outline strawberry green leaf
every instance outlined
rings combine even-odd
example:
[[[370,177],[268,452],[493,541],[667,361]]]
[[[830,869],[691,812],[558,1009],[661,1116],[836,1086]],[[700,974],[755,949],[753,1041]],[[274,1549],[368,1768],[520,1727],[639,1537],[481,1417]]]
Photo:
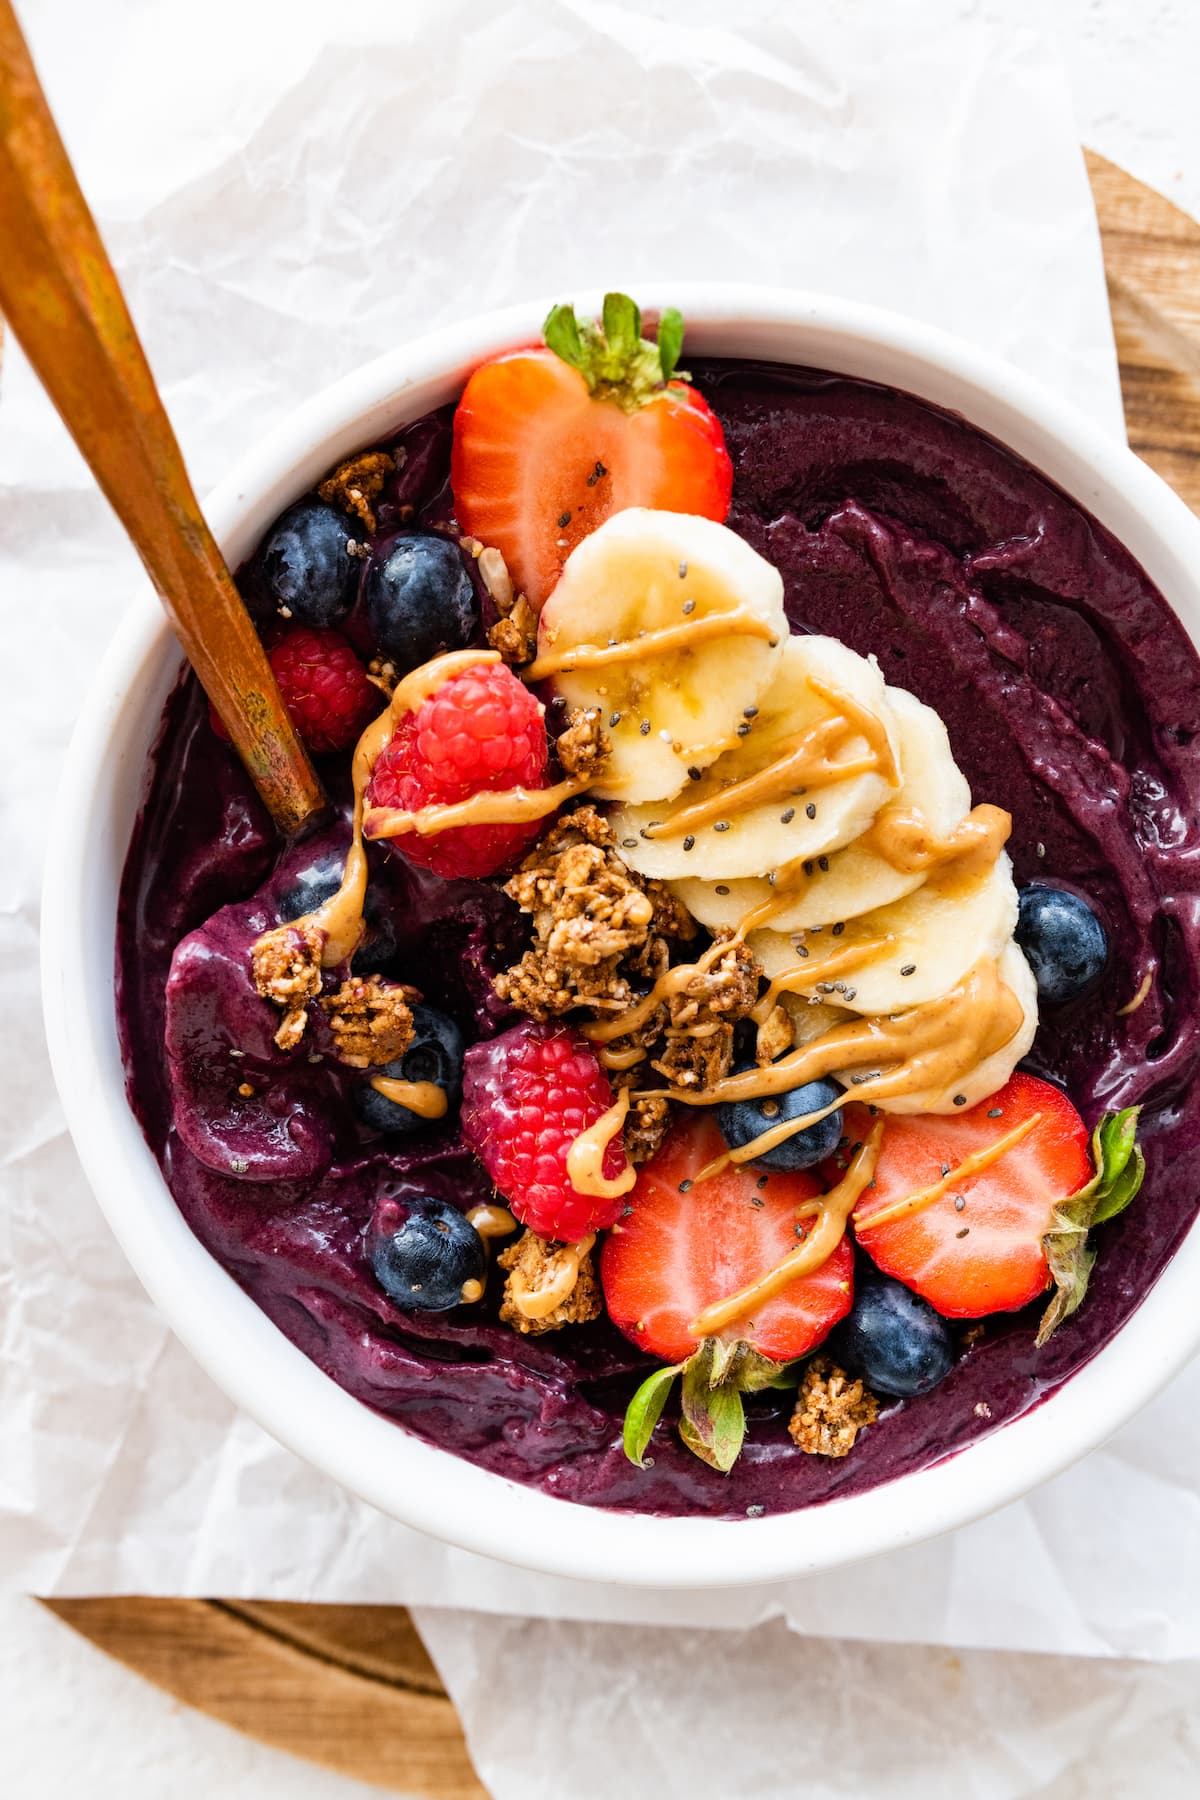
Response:
[[[548,347],[566,363],[588,376],[588,355],[581,336],[579,325],[573,306],[561,302],[552,308],[543,326],[543,337]]]
[[[682,1371],[684,1365],[672,1365],[655,1370],[639,1387],[633,1396],[626,1411],[623,1429],[623,1446],[627,1458],[639,1468],[645,1466],[645,1454],[675,1379]]]
[[[675,372],[682,349],[684,330],[684,322],[681,312],[676,308],[666,308],[660,317],[657,334],[657,344],[663,383],[670,382]]]
[[[607,293],[603,299],[602,322],[605,339],[611,356],[626,364],[638,350],[641,336],[641,319],[640,310],[631,298],[619,293]]]
[[[1093,1133],[1092,1150],[1095,1172],[1091,1181],[1054,1207],[1054,1225],[1042,1241],[1056,1290],[1040,1322],[1036,1343],[1041,1348],[1063,1321],[1077,1310],[1085,1295],[1097,1250],[1088,1240],[1091,1228],[1118,1215],[1132,1201],[1142,1184],[1145,1170],[1144,1155],[1136,1141],[1139,1107],[1104,1115]]]
[[[715,1469],[726,1474],[736,1461],[744,1439],[745,1423],[741,1394],[731,1381],[714,1386],[710,1385],[712,1358],[708,1350],[713,1340],[707,1340],[684,1368],[682,1393],[683,1413],[679,1432],[688,1448]]]

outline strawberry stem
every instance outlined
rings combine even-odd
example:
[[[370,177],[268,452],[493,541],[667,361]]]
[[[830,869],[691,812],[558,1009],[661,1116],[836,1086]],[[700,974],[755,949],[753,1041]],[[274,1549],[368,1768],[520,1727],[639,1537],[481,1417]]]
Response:
[[[641,336],[641,311],[629,296],[613,292],[604,296],[601,321],[579,319],[572,305],[562,302],[551,309],[543,328],[544,341],[552,352],[582,375],[592,396],[633,411],[663,395],[669,382],[690,379],[677,368],[685,328],[680,310],[668,307],[660,318],[656,342]]]

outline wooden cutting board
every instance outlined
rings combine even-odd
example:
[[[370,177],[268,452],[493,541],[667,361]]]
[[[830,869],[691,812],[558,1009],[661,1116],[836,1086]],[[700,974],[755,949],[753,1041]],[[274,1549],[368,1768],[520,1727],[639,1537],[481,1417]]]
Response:
[[[469,1762],[457,1716],[404,1608],[120,1598],[47,1602],[61,1619],[170,1694],[257,1738],[369,1783],[438,1800],[487,1800]],[[1200,224],[1165,199],[1098,155],[1086,158],[1100,220],[1130,443],[1200,513]]]

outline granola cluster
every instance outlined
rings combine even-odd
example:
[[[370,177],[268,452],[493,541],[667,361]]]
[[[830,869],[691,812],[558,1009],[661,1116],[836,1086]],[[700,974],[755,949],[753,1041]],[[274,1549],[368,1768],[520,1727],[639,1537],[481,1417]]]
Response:
[[[521,1334],[537,1335],[572,1323],[587,1323],[599,1316],[602,1310],[601,1292],[595,1275],[591,1250],[580,1256],[568,1247],[552,1244],[527,1229],[518,1242],[500,1254],[497,1261],[508,1273],[499,1318]],[[534,1296],[559,1279],[568,1255],[577,1261],[577,1272],[573,1286],[551,1311],[540,1317],[530,1317],[520,1306],[513,1296],[513,1277],[518,1274],[525,1296]]]
[[[321,958],[326,939],[325,931],[310,922],[301,920],[271,929],[255,943],[252,953],[252,972],[257,994],[282,1010],[284,1016],[275,1034],[275,1043],[282,1051],[294,1048],[304,1034],[307,1021],[306,1004],[320,993],[322,978]]]
[[[744,942],[732,942],[706,969],[697,969],[680,992],[671,994],[667,1002],[664,1050],[651,1064],[674,1087],[697,1089],[709,1087],[728,1073],[733,1060],[734,1023],[750,1014],[757,1001],[762,968]]]
[[[341,463],[318,488],[319,497],[327,503],[336,505],[361,520],[367,535],[373,534],[377,525],[372,504],[382,489],[385,481],[396,465],[388,452],[372,451],[354,456]]]
[[[414,1028],[409,1002],[416,991],[390,982],[378,974],[362,977],[348,977],[337,990],[321,999],[320,1004],[327,1017],[337,1059],[349,1067],[360,1068],[385,1064],[401,1056],[412,1040]]]
[[[601,713],[598,707],[578,708],[570,715],[567,726],[557,740],[555,749],[564,774],[591,783],[596,780],[611,753],[611,741],[601,726]]]
[[[476,560],[481,579],[500,616],[488,633],[488,642],[509,665],[520,666],[534,660],[537,647],[538,614],[524,594],[515,592],[504,558],[496,548],[479,546],[477,540],[466,540],[464,546],[470,549]]]
[[[836,1458],[847,1455],[855,1443],[859,1431],[875,1422],[878,1412],[878,1401],[859,1379],[852,1379],[828,1357],[813,1358],[805,1371],[799,1388],[795,1410],[788,1426],[789,1435],[804,1453]]]
[[[533,920],[534,944],[519,963],[496,978],[496,991],[503,1000],[538,1020],[547,1020],[584,1005],[604,1014],[626,1011],[635,1003],[637,982],[654,979],[668,966],[668,935],[691,935],[695,928],[664,888],[642,882],[627,869],[616,852],[611,827],[593,807],[586,806],[563,816],[528,856],[504,889]]]

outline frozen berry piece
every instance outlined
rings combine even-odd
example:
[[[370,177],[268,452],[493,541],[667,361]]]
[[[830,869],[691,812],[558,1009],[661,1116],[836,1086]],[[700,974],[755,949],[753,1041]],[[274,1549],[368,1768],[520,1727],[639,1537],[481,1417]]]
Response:
[[[290,714],[305,745],[317,754],[343,750],[352,746],[370,721],[383,710],[384,699],[369,680],[365,668],[346,639],[339,632],[301,627],[288,632],[269,653],[269,661]]]
[[[465,1042],[462,1032],[453,1019],[434,1008],[415,1003],[412,1007],[413,1039],[402,1056],[372,1073],[411,1083],[430,1083],[442,1090],[446,1099],[445,1117],[457,1107],[461,1096],[462,1070]],[[379,1093],[366,1081],[354,1091],[354,1107],[365,1124],[383,1133],[407,1133],[429,1127],[435,1121]]]
[[[1096,983],[1108,960],[1109,948],[1107,934],[1095,912],[1083,898],[1066,890],[1035,884],[1020,891],[1019,914],[1015,937],[1036,977],[1039,998],[1048,1005],[1059,1005],[1080,996]]]
[[[399,951],[395,921],[387,894],[368,882],[364,906],[365,936],[354,953],[353,963],[355,974],[394,973]],[[290,922],[317,910],[339,891],[344,873],[344,859],[339,856],[322,856],[294,873],[289,884],[276,901],[280,922]]]
[[[366,796],[368,807],[415,812],[431,805],[461,802],[480,792],[547,786],[548,746],[543,707],[505,665],[496,663],[469,668],[445,683],[413,714],[406,717],[376,762]],[[461,826],[425,836],[412,831],[388,840],[390,849],[444,877],[484,878],[504,868],[545,828],[546,820]]]
[[[487,1265],[486,1249],[480,1235],[459,1210],[447,1202],[425,1195],[384,1199],[376,1209],[369,1238],[369,1259],[380,1286],[397,1307],[407,1311],[438,1312],[463,1304],[465,1283],[485,1281]]]
[[[470,1047],[465,1056],[462,1119],[464,1135],[519,1221],[544,1239],[572,1242],[611,1225],[621,1212],[624,1196],[612,1198],[578,1193],[567,1174],[567,1157],[574,1140],[614,1104],[611,1087],[590,1043],[568,1026],[524,1023],[494,1039]],[[619,1131],[608,1146],[601,1168],[605,1177],[617,1179],[627,1167]]]
[[[349,612],[357,587],[362,563],[349,550],[355,531],[341,511],[310,495],[288,508],[275,522],[245,571],[244,582],[260,611],[268,611],[289,622],[325,629],[336,624]]]
[[[476,593],[459,548],[447,539],[433,534],[401,532],[376,545],[367,564],[363,586],[368,621],[381,653],[403,674],[443,652],[465,647],[477,625]]]
[[[873,1277],[860,1282],[850,1314],[839,1329],[839,1352],[850,1369],[861,1374],[870,1389],[892,1397],[909,1398],[928,1392],[945,1378],[955,1362],[953,1341],[947,1325],[934,1309],[898,1281]]]
[[[777,1095],[720,1105],[717,1110],[718,1125],[730,1149],[740,1149],[773,1128],[812,1113],[818,1112],[837,1102],[841,1091],[831,1080],[816,1080]],[[842,1135],[842,1115],[839,1109],[750,1160],[754,1167],[776,1171],[797,1171],[813,1167],[834,1152]]]

